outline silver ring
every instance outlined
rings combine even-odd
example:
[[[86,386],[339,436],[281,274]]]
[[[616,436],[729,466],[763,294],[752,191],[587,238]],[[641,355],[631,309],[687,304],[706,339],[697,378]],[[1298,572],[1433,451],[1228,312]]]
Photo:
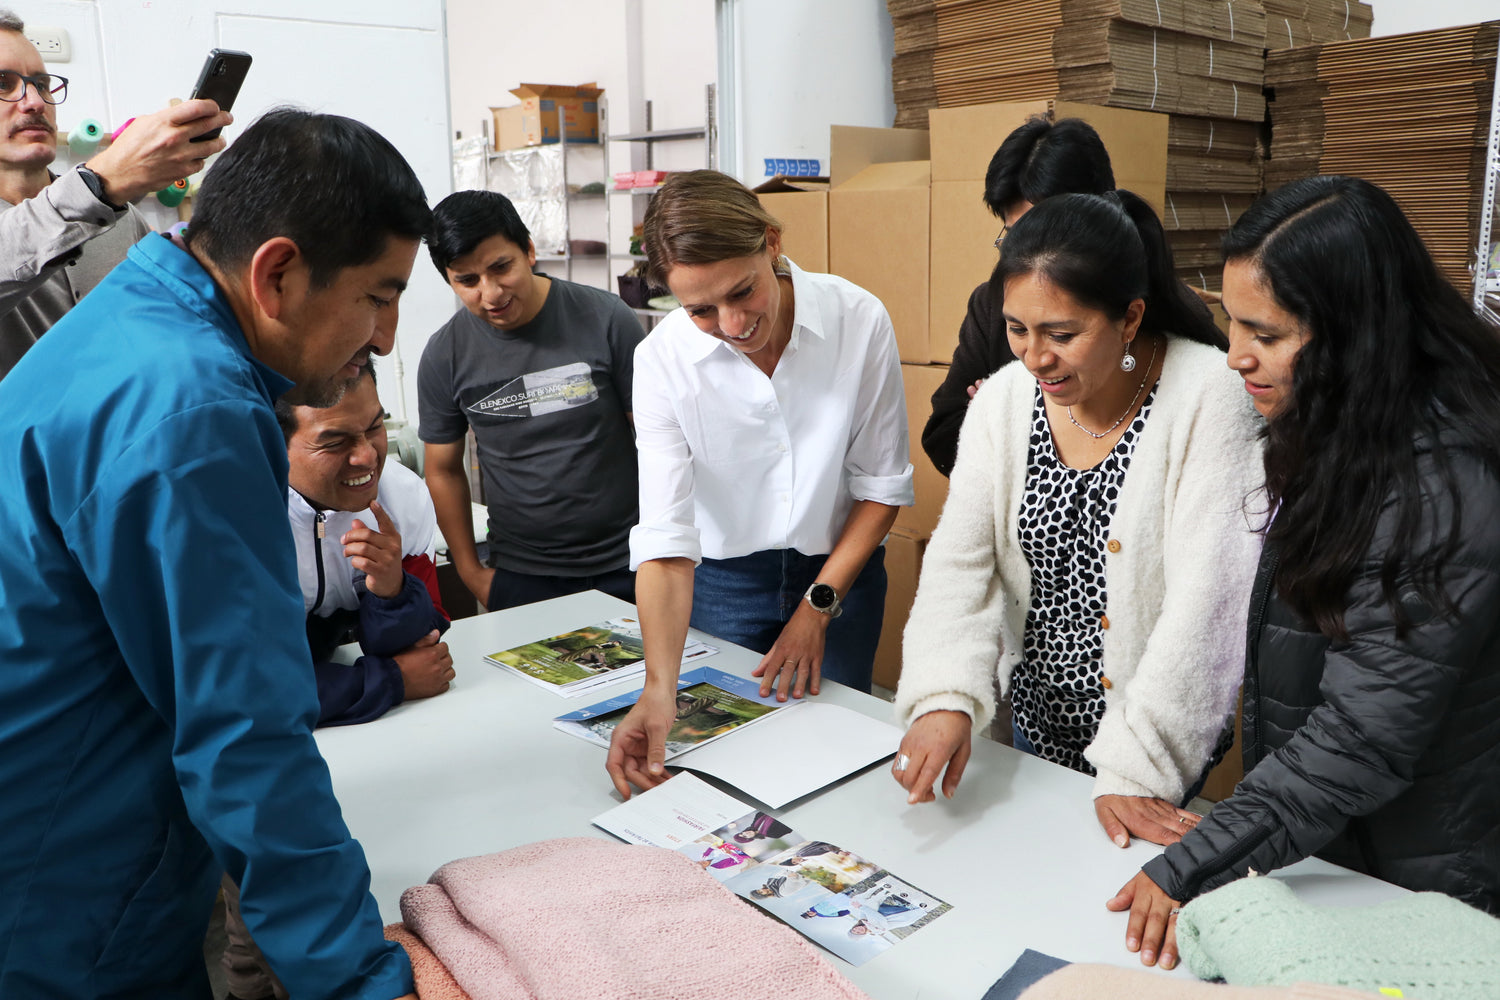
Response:
[[[894,768],[898,772],[904,772],[908,768],[910,761],[909,755],[904,754],[898,754]]]
[[[1182,907],[1175,907],[1170,910],[1169,917],[1174,917],[1181,913]]]

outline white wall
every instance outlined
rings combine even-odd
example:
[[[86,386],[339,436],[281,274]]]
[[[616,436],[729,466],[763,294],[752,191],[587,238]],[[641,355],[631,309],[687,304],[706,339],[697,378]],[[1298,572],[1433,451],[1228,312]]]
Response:
[[[386,136],[408,158],[433,202],[451,190],[450,155],[442,0],[321,0],[316,6],[297,0],[2,0],[32,26],[61,26],[69,31],[73,59],[48,67],[71,80],[68,99],[59,109],[59,128],[66,131],[84,117],[96,117],[111,131],[130,117],[164,107],[172,97],[187,97],[207,51],[214,46],[247,50],[255,59],[233,113],[242,127],[271,106],[288,103],[363,120]],[[382,363],[381,397],[393,415],[416,417],[415,373],[422,344],[451,312],[452,296],[424,256],[418,259],[411,286],[402,299],[397,353]],[[393,377],[399,359],[403,378]],[[225,132],[231,142],[238,125]]]
[[[1493,0],[1380,0],[1367,0],[1372,6],[1374,15],[1372,35],[1381,36],[1470,24],[1500,18],[1500,5]]]
[[[830,124],[889,127],[895,116],[891,77],[892,26],[885,4],[876,0],[720,0],[721,15],[732,32],[734,61],[737,166],[724,166],[752,186],[765,178],[764,157],[800,157],[820,159],[824,174],[828,169]]]

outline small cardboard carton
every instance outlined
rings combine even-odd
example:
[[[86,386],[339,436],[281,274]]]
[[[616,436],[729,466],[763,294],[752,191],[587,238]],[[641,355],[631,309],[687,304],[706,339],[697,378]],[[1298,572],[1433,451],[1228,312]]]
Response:
[[[927,160],[873,163],[830,191],[829,269],[872,293],[883,302],[894,326],[900,358],[905,362],[925,363],[931,360],[928,338],[930,166]]]
[[[922,130],[836,126],[831,129],[831,150],[829,208],[829,270],[873,293],[885,305],[895,329],[901,360],[923,364],[931,360],[928,341],[929,191],[928,135]]]
[[[792,177],[776,176],[765,181],[753,189],[765,210],[782,223],[782,251],[805,271],[824,272],[829,271],[828,252],[828,214],[829,180],[821,177]]]
[[[1117,187],[1128,189],[1145,199],[1160,216],[1164,210],[1167,173],[1168,115],[1055,100],[1031,100],[929,110],[932,158],[929,333],[931,361],[946,363],[952,360],[970,294],[977,285],[987,281],[999,256],[993,245],[1001,225],[983,202],[984,177],[992,156],[1010,132],[1035,115],[1050,115],[1055,120],[1080,117],[1095,128],[1109,153]]]
[[[887,577],[887,592],[880,640],[874,659],[873,683],[893,691],[897,687],[901,671],[903,634],[914,600],[927,538],[897,528],[888,535],[885,545],[885,566]]]
[[[505,108],[492,108],[498,149],[558,143],[565,128],[568,143],[597,143],[599,138],[598,100],[604,91],[595,84],[561,85],[524,83],[510,92],[520,99],[518,122],[515,112]],[[514,145],[500,145],[503,133]],[[503,122],[502,113],[508,113]]]
[[[948,480],[932,463],[921,446],[921,435],[932,412],[931,397],[947,376],[949,367],[945,365],[918,365],[902,363],[901,367],[907,414],[909,438],[909,460],[914,468],[915,505],[898,509],[895,525],[898,529],[924,537],[929,536],[937,525],[948,493]]]
[[[529,143],[524,121],[524,109],[521,104],[507,107],[491,109],[493,121],[492,137],[495,151],[502,151],[526,147]]]

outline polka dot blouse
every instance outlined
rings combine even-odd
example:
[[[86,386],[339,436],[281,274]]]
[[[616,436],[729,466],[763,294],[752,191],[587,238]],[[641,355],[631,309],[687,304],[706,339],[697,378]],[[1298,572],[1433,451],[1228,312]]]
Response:
[[[1135,442],[1145,426],[1154,397],[1154,387],[1111,452],[1093,469],[1071,469],[1056,454],[1040,388],[1036,392],[1028,451],[1026,483],[1018,519],[1020,544],[1031,571],[1031,601],[1025,624],[1023,658],[1012,674],[1011,697],[1015,724],[1042,758],[1092,775],[1095,769],[1084,759],[1084,751],[1094,739],[1105,708],[1102,668],[1102,631],[1107,605],[1104,555],[1109,529]]]

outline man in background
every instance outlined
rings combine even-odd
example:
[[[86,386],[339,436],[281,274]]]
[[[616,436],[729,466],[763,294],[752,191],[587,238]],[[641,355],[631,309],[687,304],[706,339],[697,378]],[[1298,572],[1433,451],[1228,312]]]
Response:
[[[634,603],[634,574],[629,571],[628,533],[639,518],[636,455],[630,416],[634,349],[644,335],[640,322],[618,296],[604,290],[532,273],[537,251],[528,231],[506,196],[486,191],[460,191],[438,204],[427,246],[434,263],[464,305],[429,341],[419,365],[420,438],[425,442],[425,474],[454,567],[479,602],[492,611],[594,588]],[[473,542],[471,495],[464,460],[465,434],[473,428],[489,517],[488,566],[481,562]]]
[[[57,154],[56,106],[67,97],[67,80],[48,73],[35,46],[24,36],[24,22],[9,10],[0,9],[0,249],[0,378],[4,377],[31,345],[123,259],[129,247],[151,230],[142,214],[128,203],[201,170],[205,158],[225,148],[223,138],[191,143],[192,138],[233,121],[210,100],[194,100],[135,120],[116,141],[60,177],[49,170]]]

